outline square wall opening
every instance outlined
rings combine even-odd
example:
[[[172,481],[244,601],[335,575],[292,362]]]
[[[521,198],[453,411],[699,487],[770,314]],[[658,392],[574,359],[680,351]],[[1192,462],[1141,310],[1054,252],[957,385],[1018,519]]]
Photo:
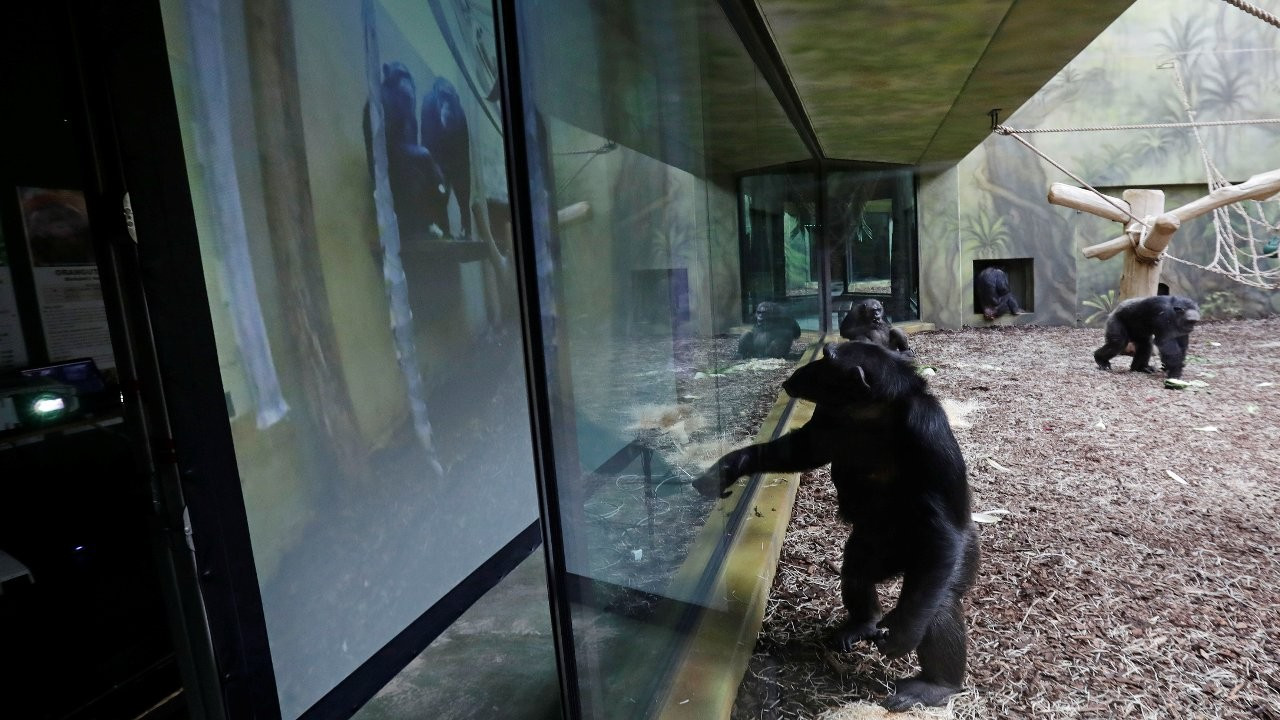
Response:
[[[972,312],[980,315],[983,311],[978,296],[976,280],[981,272],[989,267],[996,267],[1003,270],[1008,276],[1010,291],[1020,307],[1025,312],[1033,312],[1035,295],[1034,290],[1034,271],[1032,258],[1004,258],[996,259],[974,260],[971,287]]]

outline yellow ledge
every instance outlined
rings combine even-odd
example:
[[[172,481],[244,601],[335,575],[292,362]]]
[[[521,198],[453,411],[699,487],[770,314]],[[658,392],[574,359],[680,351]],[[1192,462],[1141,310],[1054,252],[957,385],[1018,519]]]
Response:
[[[715,520],[727,517],[740,502],[751,504],[729,545],[724,562],[708,597],[710,606],[703,611],[673,673],[669,691],[656,716],[666,719],[710,720],[729,717],[761,627],[768,598],[799,483],[799,474],[766,474],[751,495],[744,498],[740,487],[715,510],[671,586],[689,588],[701,573],[727,528]],[[788,417],[785,410],[791,398],[782,392],[757,434],[757,440],[770,438],[783,421],[782,433],[809,421],[815,406],[805,401],[797,401]],[[805,352],[800,364],[811,361],[822,345],[816,343]]]

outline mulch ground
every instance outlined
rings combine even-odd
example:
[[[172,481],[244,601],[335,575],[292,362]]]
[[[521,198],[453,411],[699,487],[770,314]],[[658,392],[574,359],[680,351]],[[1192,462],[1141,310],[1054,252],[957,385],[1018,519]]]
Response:
[[[983,560],[979,582],[966,598],[970,645],[968,688],[946,708],[918,713],[929,718],[1280,718],[1280,522],[1277,505],[1280,494],[1280,319],[1204,323],[1193,333],[1185,379],[1203,382],[1184,391],[1163,389],[1163,376],[1127,372],[1128,358],[1117,358],[1109,374],[1094,369],[1091,354],[1102,338],[1096,329],[1015,327],[927,333],[911,339],[922,364],[936,368],[931,388],[949,407],[969,469],[974,511],[1007,510],[998,522],[980,525]],[[910,658],[887,664],[869,646],[847,654],[828,651],[823,639],[842,618],[837,575],[848,528],[836,518],[834,493],[825,468],[804,475],[759,640],[734,711],[734,718],[880,718],[877,702],[889,694],[893,679],[914,673]],[[894,587],[881,600],[891,605]]]

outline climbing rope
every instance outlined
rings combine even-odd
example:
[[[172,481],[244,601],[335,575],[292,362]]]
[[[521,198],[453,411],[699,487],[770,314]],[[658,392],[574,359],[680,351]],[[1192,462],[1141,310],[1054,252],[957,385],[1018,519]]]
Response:
[[[1280,18],[1243,0],[1222,0],[1225,2],[1249,14],[1262,20],[1275,27],[1280,28]]]
[[[1130,210],[1116,203],[1109,197],[1099,191],[1087,182],[1042,152],[1036,147],[1019,136],[1022,131],[1011,129],[997,123],[993,128],[996,133],[1012,137],[1050,164],[1085,187],[1107,203],[1135,222],[1149,229],[1148,223],[1132,214]]]
[[[1001,125],[996,127],[1001,134],[1071,133],[1084,132],[1132,130],[1147,129],[1171,129],[1264,124],[1280,124],[1280,118],[1266,118],[1262,119],[1225,120],[1215,121],[1150,123],[1097,126],[1089,126],[1066,128],[1036,128],[1016,129]]]

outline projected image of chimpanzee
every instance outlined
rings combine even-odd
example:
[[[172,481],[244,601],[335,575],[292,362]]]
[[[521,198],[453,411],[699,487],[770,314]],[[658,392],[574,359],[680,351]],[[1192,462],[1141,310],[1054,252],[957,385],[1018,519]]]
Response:
[[[870,342],[895,351],[910,355],[914,354],[909,348],[906,334],[901,330],[893,327],[886,321],[882,303],[874,299],[866,299],[853,306],[841,321],[839,330],[841,336],[849,340]]]
[[[444,77],[437,77],[434,81],[431,90],[424,95],[421,108],[421,141],[439,166],[447,191],[452,191],[459,209],[462,236],[470,236],[471,212],[470,208],[471,176],[470,146],[467,120],[458,94],[452,83]]]
[[[1011,291],[1008,276],[1004,270],[995,266],[990,266],[983,269],[975,279],[975,283],[980,306],[985,319],[991,321],[1005,314],[1020,315],[1022,311]]]
[[[447,225],[447,190],[444,178],[436,161],[426,147],[419,143],[418,123],[415,111],[416,91],[415,82],[408,68],[401,62],[384,63],[381,90],[387,158],[387,174],[400,234],[405,239],[439,237]],[[364,120],[366,147],[371,174],[374,170],[371,132],[367,107]]]
[[[833,638],[838,648],[846,652],[862,639],[872,640],[889,659],[916,651],[921,669],[919,675],[896,683],[897,691],[883,703],[890,710],[903,710],[914,704],[939,705],[960,688],[965,673],[967,645],[961,598],[974,582],[979,562],[978,537],[972,520],[965,464],[944,412],[910,359],[870,343],[827,344],[823,357],[797,369],[783,386],[788,394],[818,404],[809,423],[773,441],[729,452],[693,483],[704,496],[729,495],[727,490],[739,477],[763,471],[796,472],[830,463],[840,516],[854,526],[844,549],[840,591],[848,616]],[[882,617],[875,585],[901,573],[903,585],[896,607]]]
[[[1155,370],[1149,365],[1153,344],[1159,351],[1161,361],[1168,378],[1180,378],[1183,369],[1190,334],[1201,317],[1197,304],[1189,298],[1170,295],[1158,295],[1150,297],[1125,300],[1113,310],[1106,324],[1104,345],[1094,352],[1094,359],[1100,369],[1109,370],[1111,359],[1125,351],[1128,344],[1132,342],[1133,352],[1131,371],[1151,373]]]
[[[761,302],[756,306],[754,326],[740,337],[738,348],[739,355],[744,358],[785,358],[790,354],[792,343],[801,335],[801,330],[797,322],[789,316],[780,304],[772,302]]]

